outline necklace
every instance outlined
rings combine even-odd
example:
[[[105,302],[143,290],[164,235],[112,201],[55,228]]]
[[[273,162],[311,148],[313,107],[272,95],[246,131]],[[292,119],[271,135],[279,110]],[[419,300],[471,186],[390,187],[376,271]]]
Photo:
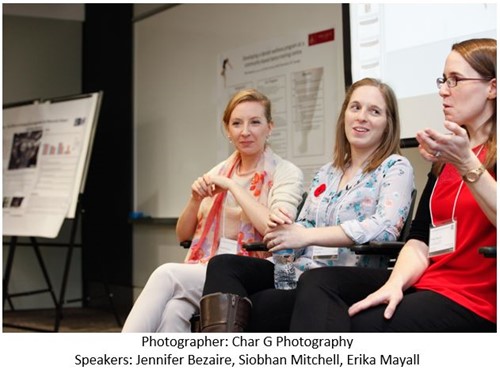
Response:
[[[245,176],[254,173],[256,170],[257,165],[252,169],[243,172],[242,173],[241,168],[239,164],[238,165],[236,169],[236,174],[239,176]]]

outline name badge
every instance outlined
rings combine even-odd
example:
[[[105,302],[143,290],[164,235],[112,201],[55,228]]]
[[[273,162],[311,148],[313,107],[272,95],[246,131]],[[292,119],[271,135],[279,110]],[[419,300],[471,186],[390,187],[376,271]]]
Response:
[[[437,256],[453,252],[455,251],[456,241],[456,221],[453,220],[438,226],[430,228],[429,247],[429,257]]]
[[[237,241],[225,238],[220,238],[219,247],[217,253],[217,255],[222,254],[237,254]]]
[[[338,258],[339,252],[338,253],[338,248],[330,247],[312,246],[313,248],[313,259],[332,259],[334,260]]]

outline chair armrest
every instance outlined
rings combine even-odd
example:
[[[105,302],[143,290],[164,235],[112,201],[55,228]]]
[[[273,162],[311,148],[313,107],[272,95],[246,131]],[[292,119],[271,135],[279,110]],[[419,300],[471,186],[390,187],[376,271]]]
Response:
[[[368,255],[380,255],[397,256],[405,243],[400,241],[395,241],[389,242],[385,241],[381,242],[377,241],[374,241],[364,244],[347,247],[357,254]]]
[[[246,243],[242,245],[242,248],[249,252],[254,251],[268,251],[268,249],[265,243],[263,242],[255,242],[251,243]]]
[[[494,246],[488,246],[486,247],[480,247],[478,250],[480,254],[487,258],[495,258],[497,257],[497,253],[496,252],[497,248]]]
[[[191,244],[192,241],[190,240],[187,240],[180,242],[180,246],[186,249],[190,248]]]

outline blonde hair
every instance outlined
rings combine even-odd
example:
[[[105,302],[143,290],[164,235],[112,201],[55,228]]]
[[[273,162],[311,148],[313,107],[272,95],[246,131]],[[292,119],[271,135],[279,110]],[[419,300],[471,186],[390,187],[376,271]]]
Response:
[[[237,92],[233,96],[228,103],[225,109],[223,116],[223,123],[226,129],[227,129],[231,115],[236,106],[241,103],[246,102],[258,102],[262,104],[264,108],[265,117],[268,123],[272,123],[271,106],[271,101],[265,95],[258,91],[254,89],[245,89]]]
[[[364,168],[363,172],[368,172],[373,170],[379,166],[387,157],[393,154],[400,154],[399,142],[400,140],[400,123],[397,100],[392,88],[388,85],[374,78],[365,78],[356,82],[348,89],[337,121],[335,147],[333,155],[333,166],[343,169],[347,167],[351,161],[351,148],[345,132],[345,113],[352,95],[357,88],[364,86],[372,86],[378,88],[384,99],[386,106],[386,115],[387,123],[382,141],[376,150],[369,164]]]

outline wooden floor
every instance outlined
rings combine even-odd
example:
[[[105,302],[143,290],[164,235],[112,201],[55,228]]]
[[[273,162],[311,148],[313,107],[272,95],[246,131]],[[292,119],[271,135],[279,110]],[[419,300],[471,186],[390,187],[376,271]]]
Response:
[[[121,332],[121,327],[113,314],[109,311],[101,309],[87,308],[65,308],[63,311],[63,317],[60,323],[59,332],[86,332],[90,333],[99,332]],[[42,310],[27,310],[3,311],[3,332],[53,332],[55,325],[55,309],[44,309]],[[120,317],[122,324],[125,318]],[[20,328],[16,326],[29,327],[27,328]]]

